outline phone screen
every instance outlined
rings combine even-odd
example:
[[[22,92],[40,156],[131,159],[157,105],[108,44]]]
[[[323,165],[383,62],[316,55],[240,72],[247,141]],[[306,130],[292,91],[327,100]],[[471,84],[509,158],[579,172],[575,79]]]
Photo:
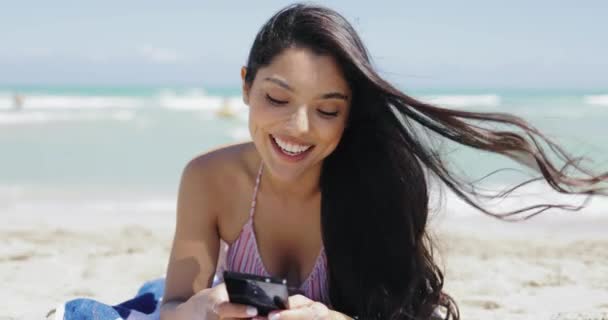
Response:
[[[276,310],[287,309],[289,292],[286,284],[286,280],[282,279],[228,271],[224,271],[224,279],[228,293],[230,302],[253,306],[258,309],[258,314],[265,316],[271,311]]]

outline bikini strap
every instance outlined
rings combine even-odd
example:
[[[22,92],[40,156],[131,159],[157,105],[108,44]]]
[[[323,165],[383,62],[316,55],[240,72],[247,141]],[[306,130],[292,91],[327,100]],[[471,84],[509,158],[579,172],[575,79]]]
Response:
[[[250,215],[249,213],[250,218],[253,217],[255,210],[257,200],[257,196],[263,170],[263,164],[260,164],[260,165],[256,179],[250,210]]]

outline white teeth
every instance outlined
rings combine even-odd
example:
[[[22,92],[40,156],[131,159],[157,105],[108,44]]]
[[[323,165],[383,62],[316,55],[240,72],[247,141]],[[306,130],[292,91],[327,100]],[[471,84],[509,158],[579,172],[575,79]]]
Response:
[[[280,148],[289,153],[294,154],[298,154],[303,152],[307,150],[312,146],[310,145],[300,145],[287,142],[279,139],[279,138],[272,136],[272,137],[277,144],[278,144]]]

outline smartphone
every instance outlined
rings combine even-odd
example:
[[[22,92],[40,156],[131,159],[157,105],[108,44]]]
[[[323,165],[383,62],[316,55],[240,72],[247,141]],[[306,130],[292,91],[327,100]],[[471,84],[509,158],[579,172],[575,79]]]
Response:
[[[251,274],[228,271],[224,271],[223,275],[230,302],[235,303],[253,306],[257,308],[259,315],[266,316],[270,312],[274,310],[289,309],[288,302],[289,293],[286,280],[272,277],[259,276]]]

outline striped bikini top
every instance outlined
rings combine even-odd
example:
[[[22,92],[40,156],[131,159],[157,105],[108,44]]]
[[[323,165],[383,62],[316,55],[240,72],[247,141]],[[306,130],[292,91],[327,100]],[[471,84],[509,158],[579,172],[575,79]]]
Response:
[[[257,175],[248,222],[242,228],[238,237],[231,245],[225,245],[222,250],[224,254],[220,254],[220,259],[215,277],[214,284],[221,283],[224,270],[267,276],[271,276],[267,271],[262,260],[258,249],[256,236],[253,224],[253,218],[255,211],[257,196],[263,168],[261,165]],[[327,276],[327,258],[325,252],[324,247],[322,246],[313,268],[308,276],[295,291],[313,300],[318,301],[330,306]]]

